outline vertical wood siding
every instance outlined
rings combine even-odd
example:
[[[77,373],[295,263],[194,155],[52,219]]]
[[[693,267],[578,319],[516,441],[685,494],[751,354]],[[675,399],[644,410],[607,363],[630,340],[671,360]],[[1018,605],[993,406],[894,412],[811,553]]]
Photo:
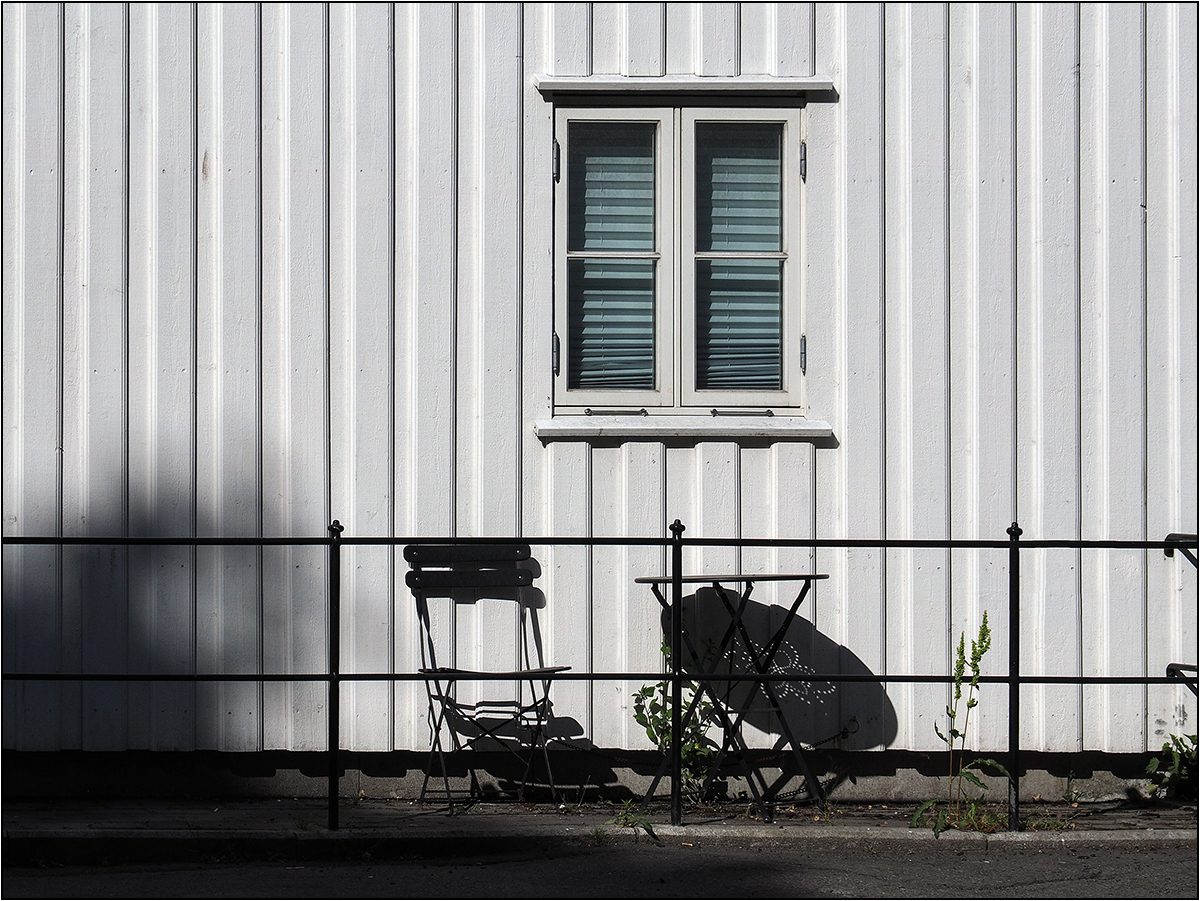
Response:
[[[3,527],[5,535],[321,536],[334,517],[353,535],[663,536],[678,517],[691,537],[999,539],[1014,520],[1030,539],[1152,539],[1197,528],[1197,10],[1191,5],[677,3],[308,5],[5,4],[3,11]],[[807,415],[832,423],[836,448],[801,443],[537,441],[531,422],[552,415],[553,110],[530,76],[829,76],[838,96],[807,105],[804,252]],[[313,548],[7,548],[3,556],[4,670],[314,672],[326,666],[325,551]],[[704,548],[687,554],[688,568],[828,571],[803,607],[790,662],[809,671],[943,672],[986,610],[996,638],[988,668],[1000,673],[1007,657],[1005,554],[980,552]],[[4,684],[5,748],[320,749],[326,690],[320,684]],[[1051,550],[1023,557],[1022,652],[1026,673],[1153,675],[1196,652],[1196,576],[1188,563],[1152,552]],[[664,570],[660,548],[536,547],[546,607],[538,612],[545,661],[604,672],[661,666],[659,607],[631,578]],[[1022,742],[1044,750],[1144,751],[1193,722],[1195,704],[1177,687],[1028,687]],[[932,749],[946,687],[858,685],[785,689],[797,734],[811,742],[859,722],[846,747]],[[421,659],[401,559],[393,549],[354,547],[344,551],[342,668],[410,672]],[[426,700],[420,685],[345,684],[342,741],[360,750],[427,748]],[[632,684],[568,682],[555,687],[556,733],[604,747],[648,747],[632,716]],[[461,666],[513,666],[514,617],[470,605],[436,615]],[[982,749],[1005,747],[1004,690],[988,688],[970,740]],[[759,588],[765,616],[778,618],[785,592]],[[779,723],[752,718],[756,741],[773,742]]]

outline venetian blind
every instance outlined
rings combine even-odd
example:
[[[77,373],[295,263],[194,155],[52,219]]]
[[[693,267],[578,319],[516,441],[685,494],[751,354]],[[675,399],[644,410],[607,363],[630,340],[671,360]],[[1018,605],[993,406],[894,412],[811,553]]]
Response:
[[[697,123],[695,137],[696,154],[695,245],[696,388],[700,389],[771,390],[782,388],[782,126],[774,123]]]
[[[572,122],[569,130],[568,185],[568,315],[569,319],[568,384],[570,388],[653,388],[655,375],[655,143],[656,123]]]

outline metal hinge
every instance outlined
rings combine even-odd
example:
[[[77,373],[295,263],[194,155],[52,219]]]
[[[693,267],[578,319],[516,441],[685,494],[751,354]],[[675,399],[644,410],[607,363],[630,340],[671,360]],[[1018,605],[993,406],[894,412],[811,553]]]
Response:
[[[558,376],[560,372],[560,344],[559,337],[556,332],[553,332],[552,343],[552,366],[554,375]]]
[[[560,145],[556,138],[553,143],[553,179],[556,184],[560,179]]]
[[[807,362],[806,334],[802,334],[800,338],[799,361],[802,374],[806,374]]]
[[[806,181],[807,169],[806,146],[806,142],[801,141],[799,162],[800,176],[802,181]]]

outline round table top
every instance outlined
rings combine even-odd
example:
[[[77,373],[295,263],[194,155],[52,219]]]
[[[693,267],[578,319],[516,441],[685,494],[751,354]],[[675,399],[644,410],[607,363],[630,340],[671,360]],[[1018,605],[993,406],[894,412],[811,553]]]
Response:
[[[683,583],[692,583],[707,584],[728,582],[733,583],[763,582],[770,581],[807,581],[820,580],[829,578],[828,574],[809,574],[744,573],[736,574],[689,575],[684,576],[679,580]],[[670,584],[674,579],[670,576],[635,577],[635,583],[644,584]]]

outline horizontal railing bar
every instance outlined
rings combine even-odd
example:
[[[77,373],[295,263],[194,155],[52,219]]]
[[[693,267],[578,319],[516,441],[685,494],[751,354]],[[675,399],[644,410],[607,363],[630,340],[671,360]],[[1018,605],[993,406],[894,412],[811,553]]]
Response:
[[[332,539],[317,537],[156,537],[4,536],[1,540],[6,545],[118,546],[327,546]],[[1012,549],[1012,541],[951,539],[750,539],[683,538],[682,545],[694,547],[797,547],[822,548],[959,549]],[[462,544],[475,545],[519,542],[539,546],[670,546],[671,538],[642,537],[490,536],[479,537],[427,536],[341,536],[341,545],[396,546],[415,544]],[[1019,542],[1021,549],[1155,549],[1198,548],[1194,537],[1189,540],[1031,540]]]
[[[512,672],[422,674],[418,673],[340,673],[335,676],[325,673],[283,674],[218,674],[4,673],[3,681],[154,682],[356,682],[379,681],[405,682],[448,681],[604,681],[639,680],[649,682],[672,682],[674,677],[668,673],[622,672],[587,673],[571,672],[533,675],[516,671]],[[890,675],[846,674],[772,675],[715,673],[702,678],[692,674],[683,674],[681,682],[838,683],[893,683],[906,684],[935,683],[952,684],[956,678],[952,675]],[[1166,676],[1123,677],[1117,676],[1021,676],[1017,681],[1021,684],[1109,685],[1181,685],[1197,682],[1196,678],[1185,679]],[[979,676],[979,683],[1006,684],[1011,680],[1005,676]]]
[[[20,537],[5,536],[1,541],[6,545],[118,546],[302,546],[327,547],[330,542],[328,538],[290,538],[284,537],[240,538],[184,537],[99,537],[93,538],[70,536],[52,537],[48,536]]]

